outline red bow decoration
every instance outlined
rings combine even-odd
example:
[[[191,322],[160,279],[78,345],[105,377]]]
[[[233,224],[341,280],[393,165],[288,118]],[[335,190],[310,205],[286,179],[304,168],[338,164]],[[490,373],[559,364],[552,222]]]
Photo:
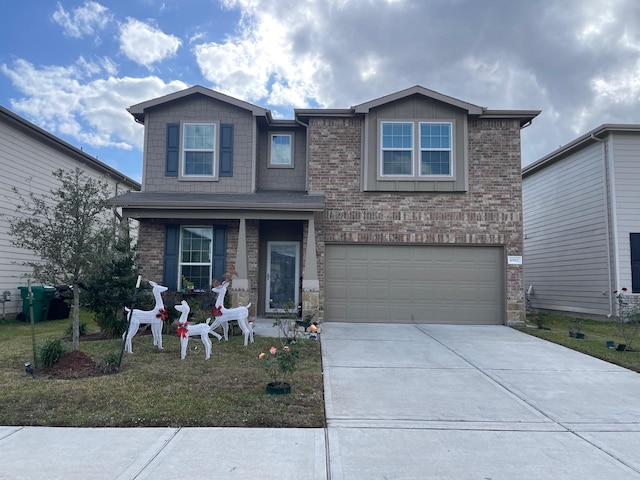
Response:
[[[212,312],[213,317],[222,316],[222,307],[221,305],[217,307],[213,307]]]
[[[166,304],[164,307],[159,309],[157,315],[156,313],[156,318],[161,318],[161,321],[164,322],[168,319],[169,313],[166,309]]]
[[[183,323],[178,323],[178,327],[176,331],[177,334],[179,338],[186,338],[188,330],[187,325],[190,323],[187,321]]]

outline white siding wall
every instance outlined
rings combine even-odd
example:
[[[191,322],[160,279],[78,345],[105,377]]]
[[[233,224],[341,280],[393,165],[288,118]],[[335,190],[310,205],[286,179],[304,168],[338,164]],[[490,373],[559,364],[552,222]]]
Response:
[[[607,223],[604,176],[601,143],[596,143],[523,179],[524,241],[524,267],[526,288],[533,284],[532,307],[539,308],[607,315],[610,308],[609,295],[609,271],[607,247]]]
[[[613,190],[612,194],[614,198],[613,206],[615,215],[615,247],[617,251],[617,269],[616,290],[624,287],[631,288],[631,267],[629,233],[640,233],[640,133],[616,133],[611,138],[609,149],[614,159],[611,163],[613,184]]]
[[[52,176],[52,172],[58,169],[72,170],[79,166],[94,177],[107,181],[115,193],[116,181],[107,179],[101,172],[92,170],[67,154],[63,153],[64,149],[55,148],[46,141],[41,141],[38,135],[32,136],[10,124],[0,121],[0,168],[2,172],[0,176],[0,190],[2,197],[0,204],[0,214],[11,216],[15,214],[15,198],[12,192],[12,187],[17,187],[24,195],[31,191],[37,194],[47,193],[59,185]],[[0,216],[0,296],[6,289],[11,292],[12,300],[4,304],[6,315],[10,317],[21,311],[22,307],[18,286],[27,284],[26,275],[30,270],[22,265],[24,261],[33,259],[30,252],[12,247],[7,219]],[[121,194],[127,189],[120,184],[119,189]]]

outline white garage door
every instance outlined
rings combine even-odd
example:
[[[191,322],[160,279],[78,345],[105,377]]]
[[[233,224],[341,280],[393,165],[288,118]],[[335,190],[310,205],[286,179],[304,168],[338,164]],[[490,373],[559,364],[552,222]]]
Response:
[[[367,322],[434,323],[471,324],[502,324],[504,319],[505,290],[504,269],[504,252],[503,247],[342,245],[327,245],[325,268],[325,321]]]

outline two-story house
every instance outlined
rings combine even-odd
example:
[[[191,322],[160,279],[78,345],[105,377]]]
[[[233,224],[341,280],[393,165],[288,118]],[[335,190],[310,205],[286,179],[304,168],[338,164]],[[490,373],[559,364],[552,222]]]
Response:
[[[274,119],[270,111],[200,86],[194,87],[132,106],[128,111],[145,126],[143,189],[113,199],[124,215],[140,221],[140,262],[144,275],[177,290],[189,285],[205,291],[227,271],[233,271],[234,303],[252,303],[252,315],[265,315],[289,299],[306,311],[322,305],[325,321],[497,324],[524,319],[524,293],[522,264],[522,212],[520,162],[520,132],[540,111],[490,110],[417,86],[346,109],[296,109],[292,120]]]
[[[617,301],[612,293],[627,288],[629,301],[638,304],[640,299],[640,166],[638,159],[640,152],[640,125],[628,124],[602,124],[522,169],[523,189],[525,278],[533,308],[606,318],[617,315]]]
[[[39,198],[60,187],[60,183],[51,173],[60,169],[72,171],[80,167],[87,176],[105,182],[113,195],[142,188],[139,183],[78,148],[71,145],[0,105],[0,165],[3,170],[0,182],[3,200],[0,204],[0,299],[3,315],[14,318],[24,307],[17,287],[26,286],[32,269],[24,264],[33,260],[33,251],[13,246],[11,242],[9,217],[22,214],[15,209],[19,199],[11,192],[14,188],[24,195],[32,194]],[[135,221],[132,226],[135,231]]]

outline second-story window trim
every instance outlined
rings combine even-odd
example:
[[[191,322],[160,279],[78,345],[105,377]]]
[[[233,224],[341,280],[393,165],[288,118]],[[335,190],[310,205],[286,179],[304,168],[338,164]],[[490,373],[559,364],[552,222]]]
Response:
[[[453,145],[455,134],[453,121],[445,120],[384,120],[380,121],[379,132],[380,157],[378,166],[379,170],[379,178],[401,180],[455,180],[455,159]]]
[[[293,168],[294,164],[294,135],[290,132],[273,132],[269,134],[269,167],[280,168]]]
[[[212,179],[217,177],[217,167],[218,157],[217,144],[218,126],[214,123],[203,123],[189,122],[182,125],[182,150],[181,177],[191,179],[195,178],[208,179]]]

